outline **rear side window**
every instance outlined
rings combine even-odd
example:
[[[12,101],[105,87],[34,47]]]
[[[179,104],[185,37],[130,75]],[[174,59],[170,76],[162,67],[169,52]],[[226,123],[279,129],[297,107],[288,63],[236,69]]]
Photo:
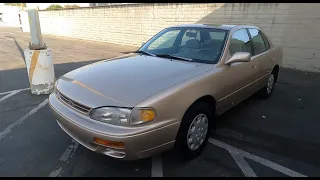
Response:
[[[270,48],[270,45],[266,37],[263,33],[262,34],[260,30],[260,33],[265,43],[267,50],[271,49]]]
[[[262,53],[266,51],[270,48],[269,45],[269,44],[266,39],[261,32],[257,29],[248,29],[250,33],[252,40],[254,50],[254,54],[256,55]]]
[[[231,56],[235,53],[238,52],[248,52],[252,54],[252,49],[250,39],[246,29],[239,29],[241,30],[237,30],[232,36],[229,48],[229,52]]]

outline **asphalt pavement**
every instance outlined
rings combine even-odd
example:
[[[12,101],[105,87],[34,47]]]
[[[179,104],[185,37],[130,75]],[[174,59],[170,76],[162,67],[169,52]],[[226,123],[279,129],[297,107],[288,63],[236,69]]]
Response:
[[[320,74],[297,71],[282,68],[272,96],[266,100],[262,100],[254,95],[216,119],[216,127],[210,136],[209,142],[203,154],[191,161],[183,162],[177,159],[174,152],[170,151],[145,159],[133,161],[122,161],[92,152],[75,141],[64,132],[58,125],[48,106],[47,95],[33,96],[29,89],[24,89],[29,87],[27,72],[23,64],[23,59],[14,40],[3,36],[15,37],[17,43],[28,41],[22,37],[29,35],[13,28],[0,28],[1,47],[0,60],[0,129],[0,176],[16,176],[20,177],[39,176],[108,176],[135,176],[139,177],[158,176],[166,177],[171,176],[220,176],[224,177],[259,176],[285,176],[320,176],[320,135],[318,131],[320,127],[320,116],[318,112],[320,105]],[[48,36],[44,36],[44,40],[51,43],[53,52],[65,51],[63,44],[73,45],[68,51],[70,55],[67,60],[63,61],[63,56],[58,54],[54,57],[61,58],[55,62],[56,78],[74,69],[101,59],[113,57],[135,49],[135,48],[104,43]],[[5,51],[9,59],[3,59]],[[78,50],[85,47],[80,55]],[[12,56],[14,63],[8,62]]]

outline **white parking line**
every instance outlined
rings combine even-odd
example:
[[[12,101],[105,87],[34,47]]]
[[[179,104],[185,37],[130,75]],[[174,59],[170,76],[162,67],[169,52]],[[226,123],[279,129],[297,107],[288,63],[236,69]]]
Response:
[[[48,103],[48,99],[45,100],[36,107],[20,118],[12,124],[2,131],[0,133],[0,139],[1,139],[7,135],[7,134],[11,132],[12,131],[10,130],[16,126],[17,126],[24,122],[23,121],[35,113],[40,109],[45,106]]]
[[[163,177],[162,159],[162,154],[158,154],[152,157],[152,166],[151,177]]]
[[[72,140],[72,144],[68,146],[68,147],[61,156],[59,160],[59,161],[63,162],[67,162],[73,155],[76,151],[79,145],[79,143],[73,139]],[[61,166],[56,169],[57,170],[52,171],[49,175],[49,177],[57,177],[61,175],[62,171],[62,166],[60,165]]]
[[[65,151],[60,158],[60,161],[65,162],[70,158],[72,157],[79,145],[79,143],[73,139],[72,140],[72,144],[68,146],[68,147]]]
[[[0,93],[0,95],[7,94],[17,91],[20,92],[25,90],[29,90],[31,88],[25,88],[23,89],[13,90],[5,92]]]
[[[61,166],[59,169],[58,167],[58,169],[51,172],[49,176],[50,177],[57,177],[61,174],[62,168]]]
[[[224,143],[212,138],[209,138],[209,142],[221,148],[228,150],[229,152],[232,151],[236,150],[243,156],[254,161],[273,169],[277,171],[287,175],[291,177],[308,177],[305,175],[301,174],[297,172],[287,168],[275,163],[268,160],[251,154],[247,152],[240,149],[234,147],[225,143]],[[242,164],[238,164],[240,168],[244,168],[240,166],[244,165]]]
[[[0,97],[0,102],[1,102],[14,95],[20,92],[19,90],[16,90],[14,91],[9,94],[8,94],[5,96],[1,98]]]
[[[251,167],[240,153],[236,150],[234,151],[229,151],[229,152],[233,158],[234,159],[241,170],[246,177],[257,177],[257,176]]]
[[[251,167],[244,158],[239,152],[237,149],[231,146],[228,146],[228,149],[227,149],[239,167],[243,173],[246,177],[257,177],[257,176]],[[210,143],[210,140],[209,141]]]
[[[277,171],[278,171],[291,177],[308,177],[305,175],[301,174],[297,172],[282,166],[270,161],[260,157],[256,156],[244,151],[240,150],[238,151],[245,157],[252,160],[262,164]]]

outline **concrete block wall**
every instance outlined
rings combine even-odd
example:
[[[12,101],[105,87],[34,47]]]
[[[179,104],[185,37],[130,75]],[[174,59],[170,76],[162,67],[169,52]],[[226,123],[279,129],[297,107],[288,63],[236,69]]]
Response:
[[[197,4],[179,3],[171,3],[161,4],[158,3],[154,4],[139,4],[84,8],[48,11],[39,11],[42,33],[83,39],[136,46],[140,46],[142,42],[145,42],[162,29],[173,25],[193,23],[224,24],[244,24],[255,25],[261,28],[271,38],[274,43],[283,47],[284,54],[283,65],[285,67],[316,72],[320,72],[320,4],[312,3],[308,4],[296,3],[253,3],[249,4],[241,3],[201,3]]]

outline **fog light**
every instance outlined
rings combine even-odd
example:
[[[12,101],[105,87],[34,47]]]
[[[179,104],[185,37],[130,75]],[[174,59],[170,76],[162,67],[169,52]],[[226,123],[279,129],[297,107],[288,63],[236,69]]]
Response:
[[[124,143],[122,142],[117,142],[106,140],[100,138],[94,137],[94,142],[97,144],[113,148],[122,149],[124,149]]]

